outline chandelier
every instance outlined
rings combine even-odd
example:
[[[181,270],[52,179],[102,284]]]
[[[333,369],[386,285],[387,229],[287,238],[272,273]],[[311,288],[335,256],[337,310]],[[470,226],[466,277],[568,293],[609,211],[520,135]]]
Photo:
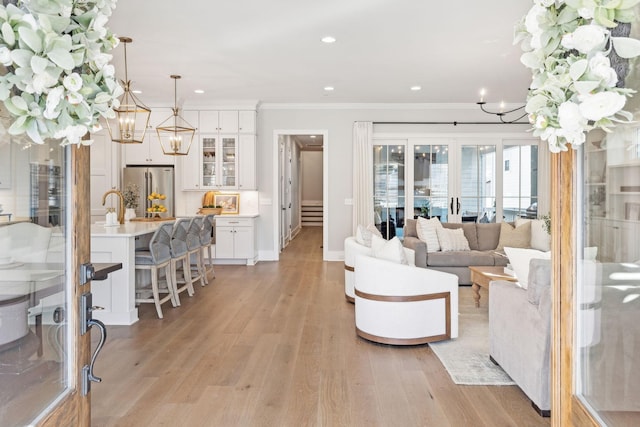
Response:
[[[188,155],[196,129],[192,126],[183,118],[179,114],[179,109],[177,106],[177,80],[182,77],[179,75],[173,75],[169,76],[174,80],[174,107],[172,108],[173,114],[156,127],[156,129],[164,155]]]
[[[115,119],[107,120],[107,125],[112,141],[123,144],[142,143],[148,126],[151,110],[135,97],[131,90],[131,82],[128,78],[126,48],[127,44],[132,42],[132,39],[128,37],[119,37],[119,39],[124,45],[124,61],[125,79],[120,81],[125,91],[120,99],[120,106],[114,109],[116,115]]]
[[[497,112],[493,112],[485,109],[486,102],[484,101],[484,97],[486,93],[485,89],[481,89],[480,94],[480,99],[477,103],[482,111],[488,114],[495,115],[499,118],[502,123],[510,124],[515,123],[527,116],[527,112],[522,112],[526,106],[525,104],[521,106],[510,110],[505,110],[505,106],[504,102],[500,102],[500,110]]]

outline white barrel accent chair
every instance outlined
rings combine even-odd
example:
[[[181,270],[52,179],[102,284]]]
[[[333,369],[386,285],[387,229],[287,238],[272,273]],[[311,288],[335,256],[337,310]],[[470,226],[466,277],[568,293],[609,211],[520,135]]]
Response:
[[[359,243],[354,236],[348,236],[344,242],[344,253],[345,259],[344,263],[345,277],[345,299],[353,304],[355,300],[355,272],[355,261],[357,256],[361,254],[366,255],[372,255],[372,248]],[[404,248],[409,265],[415,266],[415,250],[408,248]]]
[[[355,323],[357,335],[370,341],[386,344],[401,345],[415,345],[458,337],[458,277],[452,274],[414,266],[401,264],[360,254],[356,257],[355,268]]]

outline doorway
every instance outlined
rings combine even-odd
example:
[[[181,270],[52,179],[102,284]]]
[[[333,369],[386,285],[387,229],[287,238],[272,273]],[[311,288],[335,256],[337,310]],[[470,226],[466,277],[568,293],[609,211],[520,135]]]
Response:
[[[278,202],[274,204],[278,211],[275,221],[278,234],[277,252],[280,253],[304,227],[322,227],[322,235],[323,259],[327,258],[328,223],[327,218],[327,171],[327,131],[309,130],[298,130],[294,131],[275,131],[274,135],[277,151],[277,158]]]

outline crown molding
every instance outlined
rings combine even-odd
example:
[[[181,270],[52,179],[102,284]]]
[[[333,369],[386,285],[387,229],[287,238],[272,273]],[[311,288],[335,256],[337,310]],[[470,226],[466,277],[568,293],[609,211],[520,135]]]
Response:
[[[262,110],[349,110],[357,109],[370,110],[466,110],[472,110],[479,109],[475,103],[262,103],[258,108]]]

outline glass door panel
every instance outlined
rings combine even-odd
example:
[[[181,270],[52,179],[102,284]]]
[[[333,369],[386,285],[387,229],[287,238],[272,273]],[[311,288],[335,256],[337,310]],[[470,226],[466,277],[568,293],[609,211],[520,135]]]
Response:
[[[0,217],[0,414],[2,426],[28,425],[55,400],[70,390],[70,360],[74,355],[68,317],[69,289],[66,285],[67,253],[66,222],[69,179],[68,150],[60,146],[57,141],[42,145],[33,145],[25,149],[7,137],[0,145],[0,155],[11,158],[9,165],[13,181],[0,198],[4,212],[11,215]]]
[[[217,183],[216,177],[217,171],[216,159],[217,137],[213,136],[207,136],[202,138],[202,142],[201,146],[202,152],[202,185],[205,187],[214,187]]]
[[[577,199],[580,203],[576,220],[577,240],[576,260],[576,325],[573,353],[576,381],[576,396],[603,425],[622,426],[640,425],[640,350],[640,244],[640,141],[640,127],[620,126],[610,134],[594,131],[589,134],[579,156],[581,163],[579,170]],[[593,196],[596,189],[599,195]]]
[[[449,197],[449,157],[448,146],[435,144],[421,144],[414,145],[413,154],[413,218],[420,216],[427,217],[437,216],[443,222],[447,222],[449,209],[448,203]]]
[[[461,222],[495,222],[496,203],[496,145],[465,145],[461,147],[460,164],[460,200],[455,212]]]
[[[236,184],[236,177],[237,145],[237,136],[222,136],[222,186],[227,187],[234,187]]]
[[[538,217],[537,207],[538,193],[537,189],[538,173],[537,163],[538,155],[538,149],[537,145],[505,145],[503,149],[503,207],[502,212],[504,221],[515,221],[516,218],[529,218],[533,219]]]
[[[390,239],[397,235],[401,238],[404,224],[405,212],[405,149],[404,145],[380,145],[374,145],[374,153],[373,157],[374,163],[374,217],[376,225],[386,239]]]

